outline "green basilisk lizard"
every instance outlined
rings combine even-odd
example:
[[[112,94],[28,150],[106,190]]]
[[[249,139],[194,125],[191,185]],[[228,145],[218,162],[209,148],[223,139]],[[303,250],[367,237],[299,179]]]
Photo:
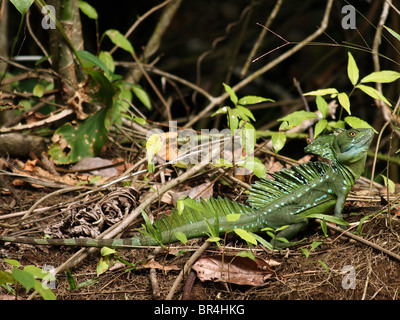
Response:
[[[266,227],[276,229],[283,226],[288,226],[276,235],[289,240],[308,225],[307,215],[317,213],[321,214],[332,213],[337,217],[341,217],[346,198],[357,178],[361,175],[364,169],[368,150],[374,134],[372,129],[351,129],[320,137],[306,147],[305,152],[321,156],[329,162],[310,162],[306,164],[302,164],[271,174],[273,179],[262,179],[252,185],[249,194],[248,200],[249,206],[221,198],[196,201],[189,198],[184,200],[184,210],[180,213],[174,210],[171,215],[155,221],[153,225],[149,224],[147,214],[143,214],[146,221],[147,231],[142,231],[140,235],[125,239],[89,239],[83,238],[61,239],[39,239],[24,237],[0,236],[0,242],[10,242],[45,245],[54,245],[122,248],[165,244],[177,241],[179,232],[184,233],[188,239],[199,237],[212,233],[224,234],[238,228],[251,232],[257,232]],[[236,221],[228,221],[227,214],[241,214]]]

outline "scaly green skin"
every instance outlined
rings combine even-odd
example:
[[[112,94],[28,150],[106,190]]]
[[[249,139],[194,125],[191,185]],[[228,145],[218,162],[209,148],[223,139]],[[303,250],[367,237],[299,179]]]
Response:
[[[40,239],[6,236],[0,236],[0,242],[11,242],[46,245],[60,245],[73,246],[125,248],[165,244],[177,241],[176,232],[183,232],[188,239],[204,236],[211,233],[210,229],[216,233],[223,234],[237,228],[241,228],[251,232],[257,232],[266,227],[276,228],[288,226],[276,235],[289,240],[308,225],[308,219],[298,215],[333,213],[337,217],[341,217],[341,213],[345,204],[345,200],[355,181],[360,176],[364,169],[367,151],[373,138],[373,129],[352,129],[318,138],[305,148],[305,152],[317,154],[326,159],[331,163],[312,162],[286,169],[271,175],[274,179],[262,179],[251,186],[248,202],[251,207],[221,198],[198,202],[190,199],[184,199],[185,209],[180,215],[175,211],[169,216],[155,222],[153,229],[157,240],[144,234],[127,239]],[[233,213],[240,213],[239,219],[234,222],[227,222],[226,216]]]

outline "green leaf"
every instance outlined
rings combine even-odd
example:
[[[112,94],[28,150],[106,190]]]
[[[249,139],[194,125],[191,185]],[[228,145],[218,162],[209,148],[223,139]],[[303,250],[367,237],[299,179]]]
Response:
[[[222,240],[220,237],[212,236],[210,237],[205,241],[212,242],[216,242],[216,243]]]
[[[186,245],[188,240],[185,234],[181,231],[175,231],[177,232],[173,232],[173,233],[177,239],[185,245]]]
[[[360,84],[355,87],[361,90],[367,94],[371,97],[382,101],[386,103],[387,105],[392,106],[392,104],[377,90],[371,87]]]
[[[258,158],[254,157],[247,157],[245,162],[242,164],[238,164],[238,166],[243,167],[251,171],[258,177],[266,177],[267,173],[267,170],[265,166]]]
[[[306,248],[301,248],[301,252],[303,253],[306,258],[308,258],[310,254],[310,251]]]
[[[108,258],[106,257],[101,257],[96,267],[97,275],[98,276],[102,274],[108,270],[110,265],[110,262]]]
[[[298,111],[293,112],[282,118],[278,119],[278,121],[287,121],[288,125],[286,129],[291,129],[289,128],[295,127],[299,125],[305,120],[315,118],[319,116],[313,112],[309,112],[302,110]]]
[[[395,183],[390,179],[383,175],[380,176],[384,179],[384,183],[386,187],[389,187],[389,192],[394,194],[395,192]]]
[[[84,63],[84,67],[89,68],[93,68],[93,66],[95,66],[99,68],[109,75],[111,73],[110,72],[106,64],[98,57],[89,52],[84,50],[79,50],[81,51],[77,51],[78,54],[81,59]]]
[[[254,121],[256,121],[253,114],[252,113],[247,107],[242,106],[238,104],[235,109],[239,112],[237,113],[241,118],[246,120],[249,121],[249,118],[253,120]]]
[[[42,279],[45,277],[49,279],[47,280],[55,280],[54,276],[52,275],[48,272],[40,268],[33,265],[27,265],[29,266],[25,266],[23,270],[30,273],[37,278]]]
[[[255,239],[265,247],[270,250],[273,250],[274,249],[272,245],[272,244],[267,241],[262,237],[254,233],[249,232]]]
[[[132,90],[135,95],[143,104],[148,110],[152,110],[152,104],[150,98],[148,94],[140,85],[136,84],[131,84]]]
[[[34,287],[35,283],[35,279],[33,275],[30,273],[24,270],[20,270],[20,269],[15,268],[13,269],[12,270],[12,274],[15,280],[19,282],[26,290],[27,291]]]
[[[311,246],[311,250],[313,250],[319,246],[319,245],[323,243],[320,241],[314,241]]]
[[[350,107],[350,103],[349,98],[346,93],[342,92],[343,93],[339,93],[337,97],[340,104],[348,113],[349,114],[351,114]]]
[[[226,217],[227,221],[230,222],[234,222],[238,220],[240,218],[241,214],[227,214]]]
[[[132,53],[134,53],[134,50],[131,44],[127,38],[117,30],[113,29],[110,29],[105,32],[105,33],[110,39],[114,44],[120,47],[126,51]]]
[[[329,269],[326,263],[320,260],[317,261],[325,268],[325,269],[327,273],[329,273]]]
[[[21,14],[21,15],[25,15],[25,14],[28,10],[34,1],[35,0],[10,0],[10,1]]]
[[[41,98],[43,96],[45,88],[41,83],[37,83],[34,87],[32,92],[35,97]]]
[[[316,96],[322,96],[326,95],[337,94],[338,92],[338,90],[334,88],[325,88],[327,89],[322,89],[314,91],[313,91],[306,93],[302,94],[305,96],[311,95]]]
[[[396,32],[390,28],[386,26],[383,26],[388,32],[392,34],[392,36],[394,36],[399,42],[400,40],[400,35]]]
[[[87,16],[91,19],[96,20],[98,19],[98,15],[96,9],[90,5],[90,4],[85,1],[79,0],[78,5],[80,10]]]
[[[230,98],[230,99],[233,103],[236,106],[238,102],[238,98],[236,94],[230,86],[224,83],[223,84],[223,85],[225,89],[225,91],[229,94]]]
[[[35,281],[34,288],[42,297],[45,300],[56,300],[56,298],[54,294],[44,283],[37,281]]]
[[[273,132],[271,138],[272,144],[275,151],[275,153],[277,153],[284,147],[286,140],[286,136],[284,133],[280,132]]]
[[[347,70],[348,76],[351,82],[354,86],[357,84],[359,77],[359,70],[355,61],[351,53],[349,51],[348,53],[348,63]]]
[[[370,125],[365,121],[357,117],[353,116],[346,116],[344,120],[347,124],[353,128],[368,128],[373,129],[376,134],[378,132]]]
[[[326,118],[328,114],[329,109],[328,104],[325,99],[321,96],[317,96],[316,99],[316,104],[318,109],[321,113],[324,119],[325,118]]]
[[[181,215],[184,209],[185,205],[185,203],[183,199],[179,199],[176,204],[177,211],[179,215]]]
[[[238,102],[239,105],[251,105],[259,103],[268,101],[269,102],[273,102],[275,101],[271,99],[258,96],[247,96],[240,98]]]
[[[13,266],[18,267],[21,265],[19,261],[14,259],[6,259],[5,257],[4,261],[9,264]]]
[[[254,255],[251,251],[242,251],[238,253],[234,256],[239,257],[248,258],[254,261],[256,261],[256,259]]]
[[[243,229],[241,229],[237,228],[233,230],[238,236],[247,242],[252,244],[257,245],[257,241],[254,236],[250,233]]]
[[[327,126],[328,122],[327,119],[322,119],[316,123],[314,133],[314,138],[315,138],[321,134]]]
[[[373,82],[384,83],[390,83],[395,81],[400,78],[400,73],[398,72],[393,71],[389,70],[382,70],[384,71],[374,72],[364,77],[361,81],[361,83]]]
[[[108,70],[113,73],[115,70],[115,65],[114,60],[111,54],[107,51],[100,51],[99,56],[100,61],[102,61]]]
[[[13,283],[15,282],[14,278],[11,273],[4,271],[0,271],[0,286],[7,283]]]
[[[76,288],[76,284],[75,280],[72,275],[72,274],[69,269],[66,269],[67,276],[67,280],[70,287],[69,289],[71,290],[75,290]]]
[[[313,218],[322,220],[324,219],[329,222],[341,225],[348,225],[348,222],[347,222],[341,218],[329,215],[317,213],[300,213],[297,215],[299,219],[302,218]]]
[[[117,251],[113,249],[107,247],[103,247],[101,250],[101,256],[104,256],[102,257],[107,256],[113,254],[115,254]]]

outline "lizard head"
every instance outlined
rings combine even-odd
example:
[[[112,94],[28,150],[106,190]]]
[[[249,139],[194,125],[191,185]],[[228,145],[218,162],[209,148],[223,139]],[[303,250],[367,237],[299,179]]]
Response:
[[[351,129],[349,130],[345,130],[341,132],[333,139],[332,144],[332,148],[336,158],[339,163],[345,166],[352,172],[354,177],[357,178],[361,175],[364,170],[367,153],[368,150],[373,138],[374,132],[372,129]]]
[[[332,163],[338,163],[350,170],[355,178],[358,178],[364,170],[367,152],[373,138],[374,133],[372,129],[352,129],[348,130],[341,130],[337,133],[319,137],[313,142],[305,148],[305,152],[318,155]]]

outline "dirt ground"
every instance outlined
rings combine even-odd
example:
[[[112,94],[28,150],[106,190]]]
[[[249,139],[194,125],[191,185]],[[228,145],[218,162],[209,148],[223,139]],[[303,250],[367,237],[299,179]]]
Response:
[[[349,300],[369,299],[386,300],[399,299],[400,277],[400,262],[369,246],[328,230],[328,237],[324,237],[319,223],[314,222],[298,237],[307,239],[307,244],[276,252],[267,251],[258,246],[253,248],[253,253],[259,258],[267,260],[272,259],[280,264],[271,267],[274,273],[262,284],[257,286],[241,285],[224,282],[208,281],[202,282],[192,273],[193,284],[185,289],[189,299],[216,300],[278,300],[295,299],[318,300],[322,299]],[[137,263],[136,269],[128,271],[126,266],[109,271],[97,276],[95,268],[101,256],[98,251],[70,270],[77,284],[81,284],[91,279],[97,279],[96,283],[74,290],[70,290],[65,271],[57,275],[57,287],[53,290],[58,300],[138,300],[165,299],[178,276],[179,272],[195,251],[204,243],[204,239],[193,239],[185,246],[176,243],[170,255],[164,252],[154,253],[154,249],[145,249],[117,250],[117,255],[127,261]],[[57,267],[79,250],[78,248],[36,246],[20,244],[0,244],[0,270],[10,269],[2,258],[17,259],[22,265],[49,266]],[[379,213],[371,217],[363,226],[362,234],[364,238],[395,253],[400,254],[398,234],[400,223],[395,215],[390,219],[391,229],[388,224],[387,213]],[[23,236],[41,236],[43,231],[47,226],[59,223],[64,215],[57,215],[58,208],[37,216],[27,224],[13,229],[8,234],[16,233]],[[49,193],[48,189],[21,188],[17,190],[23,201],[22,208],[28,208],[39,199]],[[248,249],[247,245],[235,238],[231,238],[224,249],[224,255],[235,255],[239,249],[244,250]],[[41,203],[43,207],[58,204],[63,205],[79,193],[71,193],[54,197]],[[363,216],[377,211],[376,207],[369,210],[367,206],[355,214],[347,214],[346,221],[359,221]],[[0,199],[3,215],[16,210],[6,209],[12,200],[12,195],[3,195]],[[171,270],[152,269],[145,265],[153,255],[160,266],[172,266]],[[177,301],[182,298],[182,292],[188,277],[184,276],[172,298]],[[211,255],[220,253],[215,245],[210,245],[205,254]],[[28,298],[32,292],[27,293],[21,288],[17,291],[21,298]],[[2,223],[13,224],[21,219],[18,217],[0,221]],[[310,250],[312,241],[323,241],[315,250]],[[90,202],[87,198],[85,202],[79,202],[80,207],[88,206]],[[307,248],[310,252],[307,258],[302,249]],[[0,287],[0,294],[7,294],[6,290]],[[180,249],[187,249],[183,253],[176,255]],[[41,299],[38,295],[32,299]],[[5,229],[0,228],[3,235]]]

